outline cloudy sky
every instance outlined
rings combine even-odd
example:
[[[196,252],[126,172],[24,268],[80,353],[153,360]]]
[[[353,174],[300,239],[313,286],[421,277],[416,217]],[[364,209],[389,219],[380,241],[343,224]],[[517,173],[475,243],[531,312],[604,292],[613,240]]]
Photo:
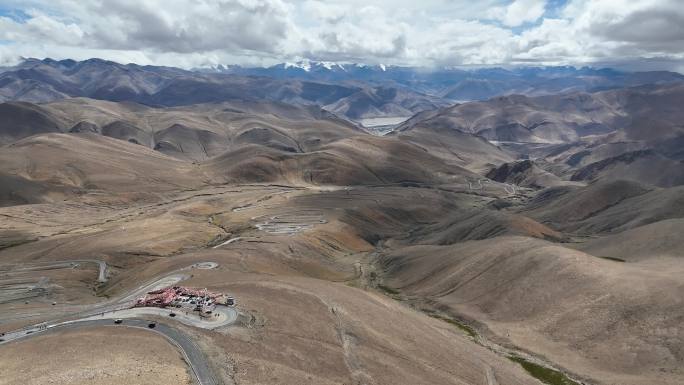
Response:
[[[7,65],[22,57],[83,58],[98,57],[117,61],[179,66],[185,68],[218,64],[265,65],[303,59],[327,61],[430,66],[547,65],[608,65],[646,69],[660,68],[684,71],[684,0],[322,0],[0,0],[0,65]]]

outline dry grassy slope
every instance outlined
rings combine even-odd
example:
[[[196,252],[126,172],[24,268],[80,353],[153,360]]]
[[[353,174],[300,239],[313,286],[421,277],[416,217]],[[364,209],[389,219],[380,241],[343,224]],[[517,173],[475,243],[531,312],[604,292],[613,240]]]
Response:
[[[475,205],[483,205],[487,198],[464,194],[449,193],[438,189],[424,188],[413,188],[396,186],[372,187],[358,186],[353,188],[305,194],[291,198],[287,204],[294,209],[323,208],[329,213],[335,213],[334,217],[349,228],[354,236],[374,245],[381,240],[391,241],[404,236],[413,230],[422,226],[435,223],[444,212],[461,212]]]
[[[218,228],[207,223],[206,218],[202,216],[195,217],[181,213],[170,212],[144,216],[136,220],[106,222],[83,226],[83,231],[75,230],[63,235],[58,235],[12,248],[3,253],[5,261],[10,260],[18,261],[36,259],[91,259],[96,256],[110,258],[117,262],[131,255],[139,257],[140,261],[144,261],[148,258],[154,258],[171,256],[186,249],[205,248],[211,241],[224,234]],[[4,232],[0,231],[0,241]]]
[[[0,145],[13,142],[22,138],[37,134],[63,131],[64,127],[67,123],[53,114],[49,111],[37,105],[23,102],[10,102],[6,103],[0,103],[0,115],[2,118],[0,121]]]
[[[108,193],[141,192],[155,193],[196,187],[202,183],[196,168],[189,164],[140,146],[97,135],[48,134],[28,138],[3,147],[0,153],[0,162],[3,173],[46,186],[53,186],[57,189],[71,188],[75,193],[79,190],[102,190]],[[24,190],[19,190],[14,193],[20,195],[24,194]]]
[[[255,316],[254,323],[250,329],[207,335],[203,342],[208,351],[216,354],[219,362],[226,356],[237,366],[236,382],[243,384],[261,384],[276,381],[283,384],[333,384],[348,383],[386,385],[395,384],[486,384],[489,371],[498,384],[537,384],[520,367],[486,349],[475,344],[454,327],[405,307],[386,297],[344,285],[309,278],[277,276],[244,273],[240,275],[217,271],[207,273],[190,281],[230,291],[240,298],[242,308]],[[224,256],[223,265],[230,264],[229,258]]]
[[[137,195],[123,193],[116,195],[116,200],[104,194],[90,194],[80,197],[80,202],[70,202],[1,208],[0,213],[5,219],[0,226],[0,241],[11,236],[15,239],[37,239],[36,241],[0,250],[0,259],[4,262],[19,262],[23,261],[103,258],[118,264],[126,265],[128,259],[142,263],[152,259],[171,256],[189,249],[201,249],[209,247],[212,241],[228,235],[209,219],[212,214],[225,211],[242,200],[252,200],[268,194],[273,190],[265,186],[258,188],[207,188],[197,191],[192,190],[182,193],[156,195],[152,198],[142,199]],[[253,225],[248,217],[241,218],[243,227]]]
[[[438,158],[413,145],[391,138],[381,138],[364,135],[339,140],[323,146],[318,150],[302,154],[292,153],[254,145],[243,146],[237,150],[225,153],[202,164],[202,169],[216,180],[244,182],[248,181],[330,185],[361,185],[409,182],[416,183],[448,183],[457,180],[461,181],[464,177],[477,178],[476,174],[458,166],[450,166]]]
[[[114,216],[118,210],[103,214],[98,225],[77,224],[92,212],[70,211],[72,227],[69,233],[2,250],[0,259],[12,261],[104,257],[116,264],[118,270],[104,293],[116,294],[147,280],[198,261],[213,260],[222,264],[218,270],[193,271],[192,285],[233,292],[245,310],[255,317],[249,328],[237,328],[227,332],[202,332],[201,342],[218,368],[235,363],[240,383],[265,383],[277,378],[283,383],[432,383],[483,384],[492,371],[498,383],[533,383],[518,366],[459,337],[453,326],[421,315],[381,296],[329,281],[355,283],[367,266],[358,262],[381,241],[395,250],[381,259],[389,273],[386,284],[418,297],[426,297],[480,321],[502,337],[508,333],[515,344],[541,354],[572,371],[610,383],[631,384],[654,383],[674,384],[682,377],[678,329],[681,305],[680,268],[676,265],[632,265],[605,260],[528,237],[496,237],[486,227],[499,217],[502,230],[515,231],[519,223],[528,235],[546,227],[509,213],[473,216],[472,228],[485,228],[480,234],[488,239],[445,246],[403,246],[401,241],[413,228],[429,228],[447,212],[462,213],[485,205],[494,198],[427,188],[359,187],[350,189],[298,190],[267,186],[255,187],[228,186],[193,192],[194,198],[175,197],[169,205],[135,203],[120,217]],[[270,235],[253,228],[254,224],[281,212],[320,209],[328,222],[296,236]],[[26,215],[28,227],[51,228],[37,220],[44,214],[25,215],[14,209],[12,226]],[[245,240],[216,249],[209,248],[216,236],[244,236]],[[65,217],[52,205],[46,216]],[[459,228],[458,217],[444,232]],[[634,188],[637,198],[650,190]],[[119,142],[126,148],[140,146]]]
[[[88,384],[113,385],[125,383],[131,385],[149,385],[161,383],[171,385],[188,385],[193,383],[180,353],[162,337],[148,331],[125,328],[100,327],[87,329],[63,331],[3,346],[0,350],[0,370],[4,374],[0,379],[0,384],[7,385],[15,384],[38,385],[46,384],[65,385],[83,385]]]
[[[387,87],[382,86],[373,88],[368,87],[359,90],[350,95],[336,101],[329,105],[325,106],[326,109],[342,116],[346,116],[351,119],[357,119],[387,116],[411,116],[419,111],[432,110],[447,105],[443,99],[422,94],[405,88]]]
[[[82,122],[89,122],[100,128],[102,134],[144,145],[183,159],[194,160],[203,160],[247,143],[253,143],[294,152],[310,151],[334,140],[362,133],[357,127],[313,106],[293,106],[275,102],[231,102],[168,108],[152,108],[132,103],[119,103],[78,98],[51,103],[41,106],[73,127]]]
[[[682,113],[681,104],[684,99],[684,83],[672,83],[663,85],[650,85],[613,91],[606,91],[599,94],[602,98],[610,103],[618,104],[622,110],[628,112],[631,118],[624,128],[626,138],[633,140],[644,140],[649,141],[669,139],[684,133],[684,127],[681,123]]]
[[[184,159],[201,160],[217,155],[231,148],[231,142],[238,144],[245,142],[288,149],[293,152],[310,151],[334,140],[362,133],[357,127],[314,106],[291,106],[275,102],[236,102],[171,108],[153,108],[129,102],[120,103],[80,98],[75,98],[42,105],[35,105],[28,103],[0,103],[0,111],[6,119],[0,126],[0,143],[10,143],[28,136],[48,132],[95,132],[152,148]]]
[[[499,383],[531,383],[518,366],[455,335],[450,325],[421,315],[386,298],[333,281],[356,285],[370,275],[366,258],[384,246],[389,249],[380,261],[387,274],[385,284],[428,304],[441,306],[478,321],[504,339],[542,355],[576,373],[608,383],[625,384],[662,383],[677,384],[684,377],[681,328],[684,270],[677,260],[679,222],[662,220],[684,217],[682,188],[661,189],[624,181],[600,182],[585,187],[569,186],[546,189],[519,211],[488,211],[488,203],[506,192],[465,191],[447,183],[481,178],[465,168],[481,169],[512,158],[487,142],[464,133],[417,129],[391,137],[371,137],[320,112],[283,106],[270,112],[255,104],[238,111],[234,105],[207,105],[160,110],[134,105],[76,100],[59,103],[60,121],[76,121],[89,116],[133,122],[148,135],[174,134],[163,142],[201,143],[192,152],[214,152],[205,144],[226,138],[229,151],[198,164],[170,157],[146,147],[93,134],[47,134],[30,137],[0,148],[2,177],[12,183],[6,202],[71,200],[71,202],[3,208],[2,234],[16,239],[44,237],[36,241],[0,250],[2,261],[18,261],[104,258],[115,264],[115,274],[103,293],[114,294],[196,261],[217,260],[222,268],[197,274],[189,284],[231,291],[254,317],[250,327],[227,333],[199,332],[217,367],[234,361],[240,383],[363,383],[485,383],[491,370]],[[578,246],[605,256],[616,255],[637,242],[661,242],[663,258],[655,258],[646,247],[631,247],[630,264],[607,260],[535,238],[563,239],[562,231],[592,235],[629,230]],[[285,212],[319,209],[327,222],[295,236],[267,234],[254,225]],[[256,181],[307,186],[307,191],[277,187],[207,186],[212,184]],[[422,188],[377,186],[384,183],[425,184]],[[245,239],[216,249],[212,246],[238,235]],[[204,142],[198,131],[220,136]],[[310,185],[355,185],[351,188],[315,187]],[[82,292],[83,298],[93,299],[93,291]]]
[[[514,153],[540,157],[555,164],[547,170],[568,180],[585,181],[627,179],[664,187],[684,184],[681,144],[684,140],[684,126],[680,123],[684,117],[679,107],[684,99],[684,85],[680,83],[659,85],[653,85],[591,93],[576,93],[534,97],[515,95],[494,98],[487,101],[459,104],[447,108],[419,113],[396,129],[403,135],[423,136],[426,131],[439,131],[446,137],[462,132],[476,134],[493,141],[500,141],[504,147]],[[559,145],[567,145],[566,149],[559,149]]]
[[[237,102],[169,108],[152,108],[133,103],[119,103],[77,98],[32,107],[42,111],[53,120],[59,122],[62,131],[73,131],[91,135],[71,140],[75,143],[85,143],[83,138],[93,138],[96,132],[131,143],[112,146],[117,150],[146,154],[145,150],[132,146],[141,145],[189,163],[165,168],[169,174],[174,168],[184,170],[190,167],[189,162],[205,161],[201,168],[221,181],[309,183],[320,184],[369,184],[405,182],[438,183],[462,182],[466,179],[477,179],[478,175],[466,170],[481,171],[511,158],[482,139],[465,134],[448,142],[453,148],[447,149],[440,136],[429,133],[420,137],[375,137],[361,131],[355,126],[314,107],[299,107],[270,102],[259,103]],[[86,175],[68,177],[67,185],[79,185],[79,179],[92,177],[93,168],[77,165],[76,169]],[[75,152],[71,163],[88,163],[89,159],[75,160],[79,156],[91,156]],[[22,142],[25,149],[42,140],[37,137]],[[136,165],[137,169],[158,173],[155,169]],[[16,167],[11,166],[8,174],[16,174]],[[22,158],[36,156],[31,154],[21,154]],[[23,121],[23,125],[31,126],[31,122]]]
[[[652,150],[643,150],[641,151],[626,152],[615,157],[607,158],[578,169],[572,176],[572,180],[580,181],[584,180],[589,181],[632,180],[641,183],[650,184],[662,187],[670,187],[684,184],[684,163],[664,156]]]
[[[516,95],[496,97],[486,101],[460,104],[438,110],[420,113],[402,125],[399,131],[409,131],[416,127],[444,127],[481,135],[491,140],[548,143],[574,141],[582,137],[619,131],[614,141],[655,141],[675,137],[684,133],[681,123],[682,113],[679,107],[684,99],[684,86],[681,82],[663,85],[652,85],[591,93],[576,93],[531,97]]]
[[[552,147],[547,150],[542,149],[539,153],[532,153],[531,156],[540,157],[544,157],[547,162],[564,164],[575,169],[584,167],[602,160],[615,157],[627,152],[631,152],[640,150],[644,148],[644,143],[633,141],[608,142],[612,139],[610,135],[587,143],[578,142],[558,150]],[[547,151],[551,153],[544,153]]]
[[[17,175],[6,174],[3,170],[0,174],[0,207],[39,203],[43,201],[56,201],[65,199],[66,196],[70,194],[70,188],[63,186],[50,186],[40,181],[33,181]]]
[[[528,160],[505,163],[497,167],[492,169],[486,174],[487,178],[504,183],[511,183],[522,187],[543,188],[573,184],[572,182],[564,181],[559,177],[540,168],[534,161]]]
[[[225,194],[214,195],[204,194],[163,207],[139,206],[132,211],[144,213],[118,219],[103,215],[103,223],[74,230],[68,235],[47,237],[36,242],[3,250],[0,254],[3,260],[44,260],[104,256],[117,267],[105,293],[115,295],[156,277],[198,261],[212,260],[221,264],[217,270],[194,270],[188,285],[228,291],[239,298],[241,309],[254,317],[247,326],[212,332],[188,331],[198,334],[200,343],[220,372],[225,368],[239,383],[258,384],[276,381],[283,384],[325,383],[412,384],[479,384],[495,381],[499,384],[538,384],[517,365],[473,343],[451,325],[416,312],[384,296],[329,281],[356,282],[353,262],[372,249],[349,225],[340,221],[349,217],[335,208],[342,201],[350,209],[359,206],[377,207],[379,201],[387,210],[386,219],[380,218],[383,208],[376,208],[374,216],[386,224],[409,226],[408,219],[427,220],[438,208],[433,199],[418,199],[421,193],[439,197],[439,191],[405,188],[337,190],[320,192],[264,187],[262,191],[252,186],[239,193],[227,188]],[[328,223],[296,236],[271,235],[246,226],[283,211],[309,210],[313,207],[325,211]],[[211,216],[219,224],[246,237],[261,237],[217,249],[209,248],[198,238],[211,236],[219,228],[206,221]],[[135,251],[166,254],[169,245],[188,248],[170,258],[148,255],[124,255]],[[408,199],[416,206],[415,213],[407,207],[392,208]],[[252,204],[254,208],[237,211],[230,209]],[[72,224],[84,214],[73,213]],[[449,204],[448,195],[441,203]]]
[[[654,135],[645,140],[628,139],[625,131],[585,138],[581,141],[560,145],[504,144],[505,148],[511,152],[527,155],[546,170],[566,180],[590,182],[601,180],[605,181],[622,179],[664,187],[678,186],[684,183],[684,153],[681,149],[684,142],[684,134],[681,130],[671,125],[668,132],[658,136]],[[648,132],[652,129],[646,121],[641,127],[642,131]]]
[[[520,212],[558,230],[583,234],[592,234],[623,231],[631,228],[666,219],[684,217],[684,196],[682,187],[664,188],[666,189],[655,188],[628,181],[597,182],[586,187],[565,187],[551,188],[542,191]]]
[[[418,126],[406,131],[396,131],[389,135],[414,144],[450,163],[479,172],[484,173],[496,166],[514,159],[513,155],[504,151],[485,140],[473,135],[440,126],[436,127]]]
[[[416,116],[402,125],[399,131],[409,131],[418,126],[437,128],[442,127],[480,135],[490,140],[541,143],[552,143],[574,141],[586,133],[612,131],[609,127],[622,118],[621,113],[614,106],[588,94],[570,94],[566,95],[554,95],[534,98],[518,95],[496,97],[487,101],[465,103],[442,109],[423,113]]]
[[[496,211],[480,209],[457,212],[450,212],[436,224],[422,227],[411,232],[404,241],[408,244],[421,244],[444,245],[473,240],[479,240],[491,238],[502,235],[522,235],[531,237],[558,241],[563,239],[563,235],[525,216],[504,212]]]
[[[611,257],[633,262],[658,258],[684,258],[684,239],[681,235],[684,231],[684,218],[677,218],[664,220],[637,227],[615,234],[597,238],[576,246],[581,250],[593,255]]]
[[[486,325],[496,334],[508,338],[518,346],[527,347],[574,372],[607,384],[681,383],[684,356],[681,347],[684,342],[679,330],[684,314],[682,310],[684,287],[681,282],[682,265],[669,264],[641,266],[606,260],[546,242],[525,237],[501,237],[482,241],[475,241],[449,246],[418,246],[401,249],[383,256],[380,261],[386,272],[387,285],[417,299],[423,298]]]
[[[287,183],[297,185],[351,185],[399,183],[443,184],[478,179],[477,175],[459,166],[451,165],[416,146],[394,138],[382,138],[365,135],[334,141],[308,153],[294,153],[256,144],[239,144],[232,150],[198,165],[162,154],[142,146],[89,133],[91,134],[54,134],[34,136],[6,146],[0,152],[2,163],[1,175],[7,182],[0,191],[4,204],[53,201],[77,194],[97,192],[110,196],[121,193],[152,197],[156,194],[198,188],[207,184],[247,182]]]
[[[228,102],[200,104],[187,106],[154,108],[131,102],[114,102],[84,98],[72,98],[41,105],[45,109],[67,121],[74,122],[89,120],[101,126],[117,120],[127,121],[149,132],[155,132],[169,127],[174,124],[190,125],[199,129],[223,131],[230,122],[247,118],[277,119],[286,126],[290,123],[303,120],[320,120],[341,125],[353,130],[358,131],[353,125],[326,112],[314,106],[301,106],[265,101],[258,102],[233,100]]]
[[[627,153],[643,150],[650,150],[668,157],[673,160],[682,160],[681,144],[684,140],[684,134],[674,129],[662,136],[656,136],[644,141],[627,139],[625,133],[618,132],[606,135],[589,138],[585,141],[572,144],[567,149],[550,154],[538,153],[533,156],[545,156],[547,160],[554,162],[561,162],[571,166],[579,168]],[[643,131],[650,131],[649,124],[644,124]]]

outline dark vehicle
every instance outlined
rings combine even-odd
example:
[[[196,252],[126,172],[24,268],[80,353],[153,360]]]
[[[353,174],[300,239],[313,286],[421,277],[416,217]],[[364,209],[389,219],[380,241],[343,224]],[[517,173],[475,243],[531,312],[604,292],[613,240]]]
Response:
[[[174,313],[170,313],[169,315],[170,317],[174,317],[177,315]]]
[[[124,321],[121,319],[115,319],[114,322],[116,324],[120,324]]]
[[[148,324],[148,327],[151,328],[155,328],[156,326],[156,322],[152,322]]]

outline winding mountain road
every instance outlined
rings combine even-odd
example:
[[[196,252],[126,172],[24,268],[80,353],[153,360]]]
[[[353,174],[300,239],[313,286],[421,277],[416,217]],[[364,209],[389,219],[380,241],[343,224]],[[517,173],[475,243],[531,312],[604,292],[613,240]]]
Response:
[[[85,327],[99,327],[103,326],[112,327],[125,327],[143,329],[162,335],[180,350],[189,366],[198,385],[220,385],[219,381],[214,375],[208,364],[205,356],[201,350],[192,340],[188,335],[174,328],[162,323],[156,323],[154,328],[149,327],[151,321],[135,318],[124,320],[121,324],[117,324],[111,319],[70,321],[55,325],[45,327],[41,333],[35,333],[25,334],[12,339],[11,341],[28,338],[32,336],[63,330],[73,329]]]
[[[102,283],[107,282],[107,271],[108,267],[105,261],[93,259],[89,259],[85,260],[74,260],[52,261],[27,263],[21,264],[21,268],[16,264],[4,265],[0,266],[0,271],[15,272],[13,273],[36,270],[67,268],[74,268],[79,266],[80,264],[91,263],[97,264],[99,268],[98,277],[98,282]]]
[[[188,278],[187,274],[176,272],[141,285],[120,298],[98,304],[88,310],[72,314],[70,318],[80,317],[76,319],[68,319],[54,320],[7,332],[0,336],[0,346],[15,341],[58,330],[97,326],[128,327],[134,327],[152,331],[161,334],[179,348],[191,368],[196,380],[199,385],[208,385],[221,384],[210,370],[205,356],[189,336],[172,327],[158,322],[154,328],[149,327],[150,321],[138,317],[149,316],[169,316],[173,313],[173,309],[141,308],[130,308],[133,300],[150,291],[169,286]],[[174,319],[184,324],[200,328],[211,329],[232,324],[237,320],[237,312],[234,308],[224,307],[218,309],[213,318],[201,319],[195,319],[180,312],[174,313]],[[62,261],[58,263],[73,263],[100,262],[100,277],[106,277],[106,265],[103,261],[83,260],[81,261]],[[191,268],[210,269],[219,265],[212,262],[202,262],[181,270]],[[115,324],[114,319],[123,319],[120,324]]]
[[[72,260],[74,261],[69,261],[67,262],[76,263],[94,263],[98,264],[99,269],[98,278],[98,282],[103,283],[107,282],[107,267],[108,269],[106,262],[105,262],[101,260]]]

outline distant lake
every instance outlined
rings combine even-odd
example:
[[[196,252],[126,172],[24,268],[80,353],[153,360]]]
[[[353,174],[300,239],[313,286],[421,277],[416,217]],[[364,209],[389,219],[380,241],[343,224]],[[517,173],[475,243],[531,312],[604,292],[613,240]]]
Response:
[[[365,127],[370,128],[368,127],[388,126],[392,126],[397,125],[402,123],[410,118],[410,115],[405,117],[384,117],[372,118],[360,119],[360,123]]]

